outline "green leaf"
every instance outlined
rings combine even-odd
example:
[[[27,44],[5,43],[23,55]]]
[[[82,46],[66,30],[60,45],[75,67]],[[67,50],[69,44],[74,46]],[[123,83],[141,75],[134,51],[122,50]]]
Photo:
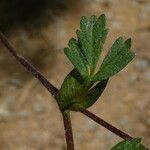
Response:
[[[87,27],[88,22],[88,18],[86,16],[82,16],[80,22],[80,27],[82,31],[85,31]]]
[[[140,138],[136,138],[130,141],[122,141],[120,142],[111,149],[112,150],[146,150],[148,149],[144,147],[141,143],[141,139]]]
[[[93,87],[92,88],[93,83],[84,81],[82,77],[79,72],[75,69],[73,69],[67,76],[64,81],[59,92],[59,101],[62,112],[63,111],[67,109],[75,109],[77,110],[79,108],[87,108],[94,104],[96,101],[100,96],[103,92],[107,84],[108,80],[104,80],[98,83]]]
[[[131,39],[128,39],[128,40],[124,42],[122,37],[121,37],[117,39],[111,48],[107,55],[102,63],[102,64],[99,70],[95,75],[93,78],[93,81],[103,80],[108,78],[114,75],[120,71],[133,59],[135,55],[134,52],[129,51],[129,50],[131,46]]]
[[[112,46],[110,50],[105,58],[102,63],[102,64],[97,73],[94,73],[105,42],[108,31],[106,27],[106,18],[104,14],[98,17],[94,15],[89,18],[85,17],[86,16],[81,17],[80,26],[80,30],[77,30],[77,34],[78,40],[71,38],[68,44],[69,47],[64,49],[65,53],[71,62],[74,66],[74,69],[68,74],[63,83],[61,87],[59,95],[59,99],[60,105],[62,110],[70,109],[71,110],[81,107],[87,108],[91,106],[96,102],[103,92],[107,84],[109,77],[110,77],[117,73],[127,65],[134,57],[134,53],[128,50],[131,48],[131,38],[124,42],[122,37],[118,38]]]
[[[97,83],[94,87],[89,90],[87,95],[87,99],[85,99],[82,103],[82,107],[87,108],[91,106],[96,102],[103,92],[107,84],[109,79],[104,79],[106,80],[103,80]]]
[[[67,56],[72,63],[75,67],[80,73],[83,77],[87,77],[88,75],[88,69],[86,63],[86,58],[85,60],[84,56],[80,50],[80,49],[76,40],[72,38],[73,39],[70,39],[68,46],[69,44],[69,48],[65,48],[64,51]]]
[[[83,95],[83,92],[86,92],[84,91],[83,90],[84,85],[83,85],[84,83],[82,78],[79,72],[75,69],[73,69],[67,76],[64,81],[59,92],[59,100],[60,106],[62,110],[69,109],[70,106],[74,104],[75,104],[78,99],[78,95]]]
[[[105,15],[101,15],[101,16],[97,18],[96,16],[91,16],[90,19],[87,19],[87,17],[82,17],[80,23],[80,25],[81,31],[77,30],[77,35],[79,43],[81,50],[83,53],[87,61],[91,74],[94,72],[94,68],[95,69],[100,55],[102,51],[102,47],[105,41],[108,31],[105,27],[106,25],[106,20]]]

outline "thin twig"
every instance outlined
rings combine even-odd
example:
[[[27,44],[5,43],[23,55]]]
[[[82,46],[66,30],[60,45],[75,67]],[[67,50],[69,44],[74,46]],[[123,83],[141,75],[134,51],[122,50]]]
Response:
[[[82,109],[79,111],[93,120],[97,123],[104,127],[118,136],[124,139],[124,140],[128,140],[129,141],[133,139],[131,136],[118,129],[102,119],[91,112],[85,109]]]
[[[63,117],[65,133],[67,146],[67,150],[74,150],[74,146],[73,137],[71,121],[70,117],[68,113],[64,112],[61,111],[59,101],[58,103],[58,98],[59,90],[48,81],[34,66],[23,57],[17,53],[17,51],[8,40],[0,31],[0,40],[5,46],[8,50],[15,58],[20,64],[24,66],[27,71],[29,72],[43,84],[45,88],[49,91],[56,100]]]
[[[64,112],[62,113],[63,117],[64,125],[65,133],[67,148],[67,150],[74,150],[74,144],[73,137],[72,126],[69,112]]]
[[[40,72],[29,62],[23,57],[17,53],[17,51],[8,40],[0,31],[0,39],[1,41],[12,55],[14,56],[19,63],[23,65],[28,72],[29,72],[43,84],[46,89],[47,87],[47,89],[52,95],[52,97],[53,95],[56,100],[57,98],[57,96],[59,92],[57,88],[52,85]]]

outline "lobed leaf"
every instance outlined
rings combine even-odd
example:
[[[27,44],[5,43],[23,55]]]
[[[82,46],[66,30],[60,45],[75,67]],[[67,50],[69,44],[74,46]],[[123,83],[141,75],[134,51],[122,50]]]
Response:
[[[80,49],[76,40],[72,38],[73,39],[70,39],[68,46],[69,44],[69,48],[65,48],[64,51],[67,56],[74,66],[80,73],[83,77],[87,77],[88,75],[88,69],[86,63],[86,58],[85,60],[84,56],[80,50]]]
[[[119,37],[115,42],[111,48],[107,55],[102,63],[102,64],[99,70],[95,75],[93,78],[93,81],[103,80],[108,78],[114,75],[120,71],[133,59],[135,55],[134,52],[129,51],[129,50],[131,46],[131,39],[129,39],[124,42],[122,37]]]
[[[77,35],[79,43],[81,50],[85,56],[86,59],[89,66],[90,72],[94,72],[94,68],[95,69],[100,55],[102,50],[102,47],[105,41],[108,31],[105,27],[106,25],[106,20],[105,15],[101,15],[101,16],[97,18],[96,16],[91,16],[90,19],[87,19],[85,16],[81,18],[80,25],[81,31],[77,30]]]
[[[87,108],[91,106],[96,102],[103,92],[107,84],[109,78],[117,73],[125,67],[134,57],[134,53],[130,51],[131,45],[131,39],[124,41],[122,37],[119,38],[115,41],[107,55],[103,61],[97,73],[95,71],[98,61],[102,51],[103,45],[106,39],[108,33],[108,29],[106,29],[106,19],[104,14],[98,17],[94,15],[89,18],[85,17],[86,16],[81,17],[80,26],[80,30],[76,30],[78,40],[71,38],[68,44],[69,47],[64,49],[65,53],[71,62],[74,66],[74,69],[68,74],[63,83],[60,90],[59,99],[62,109],[73,109],[78,107],[82,107]],[[93,84],[98,81],[98,83],[92,88]]]

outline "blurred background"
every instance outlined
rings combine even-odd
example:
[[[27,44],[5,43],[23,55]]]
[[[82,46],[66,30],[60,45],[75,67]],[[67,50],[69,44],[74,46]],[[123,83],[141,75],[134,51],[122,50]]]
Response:
[[[104,47],[104,56],[116,38],[122,36],[125,38],[131,37],[133,41],[132,49],[136,52],[136,58],[122,71],[110,80],[107,87],[102,96],[99,100],[90,110],[107,121],[119,128],[135,137],[141,137],[146,145],[150,146],[150,57],[150,1],[148,0],[59,0],[0,0],[0,30],[7,35],[9,39],[21,54],[27,58],[34,65],[55,85],[59,88],[65,77],[72,68],[72,66],[63,52],[63,48],[67,46],[68,40],[72,37],[76,37],[75,32],[79,25],[80,17],[84,15],[89,16],[94,14],[99,15],[105,13],[107,17],[107,25],[110,29],[107,40]],[[65,150],[65,142],[62,119],[55,101],[49,93],[44,89],[40,83],[24,70],[8,52],[4,46],[0,43],[0,150]],[[72,119],[76,150],[108,150],[121,139],[116,136],[79,113],[71,113]]]

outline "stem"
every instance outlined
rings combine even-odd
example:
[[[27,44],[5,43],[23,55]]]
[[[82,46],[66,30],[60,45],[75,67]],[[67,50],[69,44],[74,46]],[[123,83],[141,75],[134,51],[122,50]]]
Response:
[[[67,150],[74,150],[74,144],[73,137],[72,126],[69,112],[62,112],[63,119],[64,125],[65,135],[67,147]]]
[[[0,31],[0,40],[8,50],[22,66],[36,78],[40,81],[43,85],[52,95],[56,100],[63,117],[65,132],[67,146],[67,150],[74,150],[74,146],[73,137],[72,129],[70,115],[68,113],[64,112],[61,111],[59,101],[58,103],[58,98],[59,90],[48,81],[34,66],[23,57],[17,53],[17,51],[8,40]]]
[[[29,62],[23,57],[21,55],[17,54],[17,51],[8,40],[0,31],[0,39],[1,41],[5,46],[8,50],[15,58],[21,65],[25,67],[25,69],[29,72],[42,83],[47,90],[51,93],[53,97],[57,99],[58,92],[59,92],[57,88],[52,85],[40,72]]]
[[[97,116],[91,112],[85,109],[80,109],[80,112],[87,116],[93,120],[97,123],[104,127],[118,136],[124,139],[124,140],[128,140],[129,141],[133,139],[131,136],[118,129],[102,119]]]

